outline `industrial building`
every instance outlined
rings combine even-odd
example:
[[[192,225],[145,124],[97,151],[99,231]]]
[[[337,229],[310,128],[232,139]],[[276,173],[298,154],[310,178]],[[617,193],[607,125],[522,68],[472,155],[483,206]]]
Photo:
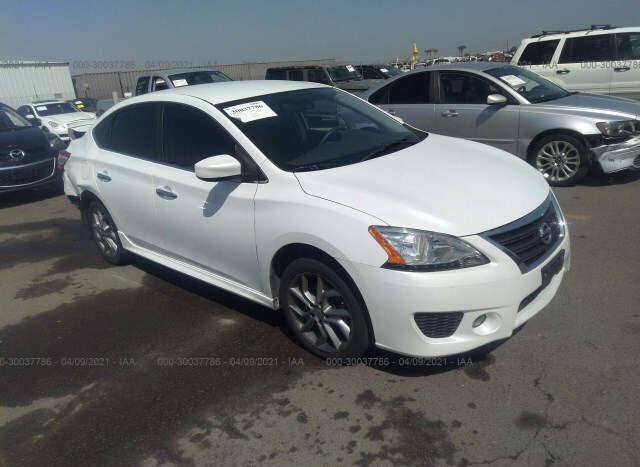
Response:
[[[72,81],[68,62],[16,61],[0,61],[0,101],[14,108],[27,103],[44,100],[65,100],[77,98],[75,92]]]

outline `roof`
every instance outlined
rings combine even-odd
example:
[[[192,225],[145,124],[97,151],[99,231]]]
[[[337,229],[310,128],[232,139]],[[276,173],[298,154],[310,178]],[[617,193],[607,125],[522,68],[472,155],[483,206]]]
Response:
[[[28,103],[24,105],[35,104],[42,105],[46,104],[50,104],[67,103],[67,101],[59,100],[43,100],[39,101],[33,101],[29,103]]]
[[[419,72],[429,71],[443,69],[448,69],[483,71],[494,68],[504,67],[511,65],[507,62],[498,62],[478,61],[473,62],[449,62],[441,63],[425,67],[409,72],[410,73],[418,71]]]
[[[137,76],[155,75],[158,76],[167,76],[176,74],[191,73],[203,73],[212,72],[225,74],[220,71],[221,70],[209,69],[210,68],[204,69],[185,68],[181,69],[155,70],[148,70],[139,72]]]
[[[138,102],[162,100],[162,96],[166,94],[191,96],[202,99],[212,104],[216,104],[248,98],[256,96],[303,89],[322,88],[332,88],[318,83],[295,81],[267,80],[248,80],[246,81],[234,81],[187,86],[149,93],[127,99],[126,102]]]

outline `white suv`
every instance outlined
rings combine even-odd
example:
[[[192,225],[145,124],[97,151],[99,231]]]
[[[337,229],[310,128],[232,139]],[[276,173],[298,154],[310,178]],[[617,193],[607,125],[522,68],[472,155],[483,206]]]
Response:
[[[547,31],[523,40],[510,63],[528,68],[569,91],[601,93],[636,99],[640,99],[640,27],[614,28],[608,25],[593,25],[590,29],[571,31]]]
[[[344,91],[319,84],[282,81],[247,81],[187,86],[128,99],[110,109],[84,137],[73,141],[58,159],[64,166],[65,193],[78,204],[101,254],[108,261],[120,265],[132,252],[276,310],[280,308],[292,332],[307,349],[321,357],[350,358],[363,354],[372,344],[407,355],[430,357],[461,353],[507,337],[551,302],[569,265],[569,238],[564,219],[544,177],[525,162],[487,145],[425,133],[402,124],[385,112]]]

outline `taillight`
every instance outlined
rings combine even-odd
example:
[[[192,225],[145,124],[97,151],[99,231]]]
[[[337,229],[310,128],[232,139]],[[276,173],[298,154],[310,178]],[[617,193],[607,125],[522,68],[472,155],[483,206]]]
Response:
[[[57,162],[57,166],[58,170],[63,170],[66,163],[69,159],[71,157],[71,153],[65,150],[61,150],[58,155]]]

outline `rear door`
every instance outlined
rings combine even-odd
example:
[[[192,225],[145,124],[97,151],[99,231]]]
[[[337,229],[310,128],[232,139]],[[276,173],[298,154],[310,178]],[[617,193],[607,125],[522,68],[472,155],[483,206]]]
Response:
[[[501,88],[492,82],[474,74],[457,71],[442,71],[438,71],[439,81],[438,103],[435,107],[435,127],[434,132],[449,136],[464,138],[490,145],[514,154],[516,153],[519,122],[519,114],[520,106],[513,101],[505,105],[487,105],[487,96],[491,94],[502,94],[510,100],[507,93],[502,93]]]
[[[158,248],[160,237],[156,220],[152,174],[158,159],[159,151],[156,143],[158,106],[154,104],[140,104],[127,107],[109,116],[98,124],[94,132],[94,137],[99,148],[92,161],[92,173],[101,199],[117,224],[119,230],[138,246],[154,250]]]
[[[614,95],[636,99],[640,99],[640,32],[628,32],[628,33],[615,34],[616,54],[617,59],[613,67],[611,80],[610,93]]]
[[[435,130],[434,109],[434,103],[431,82],[434,73],[429,71],[421,71],[412,73],[394,80],[376,92],[369,98],[369,102],[378,106],[392,115],[400,117],[408,124],[425,131],[431,131]]]
[[[571,91],[609,94],[611,79],[613,71],[612,67],[615,60],[614,34],[587,34],[579,37],[566,38],[558,61],[558,65],[555,74],[561,87]]]

